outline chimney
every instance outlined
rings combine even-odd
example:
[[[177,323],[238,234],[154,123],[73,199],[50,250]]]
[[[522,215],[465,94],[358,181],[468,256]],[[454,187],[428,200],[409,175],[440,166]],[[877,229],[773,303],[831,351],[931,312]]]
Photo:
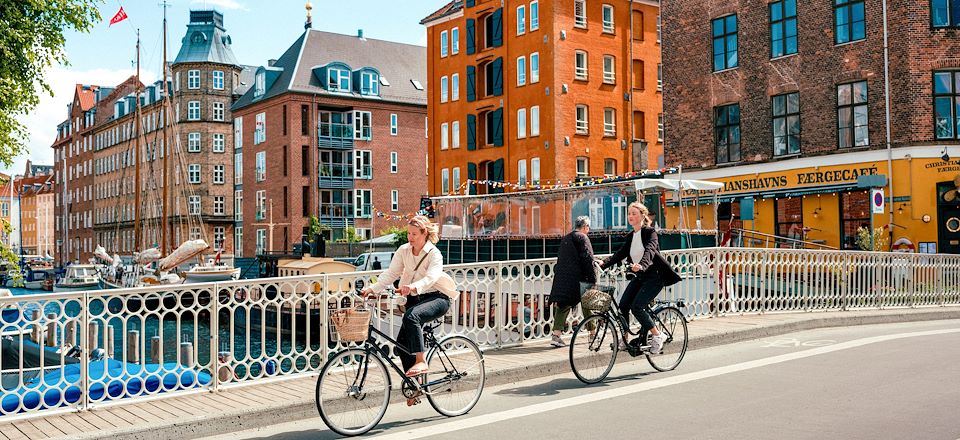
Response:
[[[268,62],[268,67],[273,67],[277,63],[277,59],[269,59]]]
[[[364,39],[363,30],[364,29],[358,29],[357,36],[360,39]]]

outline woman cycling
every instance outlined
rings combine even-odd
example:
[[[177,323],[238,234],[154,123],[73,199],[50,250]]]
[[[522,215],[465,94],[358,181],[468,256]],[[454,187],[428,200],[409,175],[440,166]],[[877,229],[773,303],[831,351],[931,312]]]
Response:
[[[408,243],[401,246],[394,255],[388,269],[379,276],[377,282],[361,291],[361,295],[368,296],[381,292],[399,278],[400,282],[398,293],[408,298],[397,340],[409,353],[400,350],[399,357],[408,377],[412,377],[427,373],[428,367],[425,361],[425,352],[422,324],[436,319],[444,315],[449,310],[451,301],[458,293],[453,284],[453,280],[443,272],[443,259],[439,249],[434,245],[438,240],[438,227],[423,216],[415,216],[407,223]]]
[[[613,255],[603,261],[601,268],[605,269],[626,259],[629,265],[628,279],[632,278],[625,289],[619,304],[620,310],[624,317],[629,317],[630,310],[641,324],[640,337],[644,337],[648,330],[652,335],[650,342],[650,351],[655,354],[660,353],[665,337],[656,327],[653,320],[647,311],[646,307],[666,285],[672,285],[680,280],[679,275],[673,270],[660,253],[658,236],[649,216],[649,211],[641,202],[633,202],[628,207],[627,220],[634,230],[629,233],[620,249]],[[642,345],[643,339],[640,339],[638,346]]]

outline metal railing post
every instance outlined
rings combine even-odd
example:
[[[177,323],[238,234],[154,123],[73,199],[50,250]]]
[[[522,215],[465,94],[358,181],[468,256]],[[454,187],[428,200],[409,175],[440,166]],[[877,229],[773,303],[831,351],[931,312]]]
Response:
[[[81,334],[80,343],[83,348],[80,354],[80,358],[82,397],[79,410],[86,411],[89,407],[90,380],[89,375],[89,363],[90,355],[95,347],[91,347],[89,343],[90,304],[88,292],[84,291],[82,295],[82,323],[80,332]]]
[[[849,255],[846,253],[841,253],[841,259],[840,270],[838,276],[841,286],[841,311],[848,311],[848,298],[850,286],[849,287],[850,281],[849,275],[851,272],[849,269]]]
[[[720,314],[720,297],[723,293],[722,288],[725,284],[725,280],[721,279],[725,273],[722,267],[722,259],[721,248],[717,247],[714,250],[714,260],[713,277],[715,286],[714,287],[714,311],[713,316],[717,318]]]
[[[212,392],[219,392],[220,382],[219,378],[221,365],[220,366],[219,351],[220,344],[219,335],[219,305],[220,283],[215,283],[211,294],[210,309],[210,361],[212,365]]]
[[[520,310],[518,311],[520,323],[519,330],[520,345],[524,344],[526,338],[525,333],[527,323],[524,311],[525,300],[527,295],[526,284],[526,262],[522,261],[519,266],[520,289],[519,293],[521,302]],[[530,311],[531,323],[532,324],[534,312],[532,306]]]
[[[320,318],[319,329],[321,333],[320,338],[322,358],[320,369],[324,365],[329,357],[329,341],[328,339],[330,334],[328,326],[329,324],[329,299],[326,295],[329,290],[329,276],[325,274],[321,277],[322,285],[320,295]],[[355,285],[356,279],[350,284]],[[340,286],[338,284],[338,291]],[[309,340],[307,344],[309,347]]]
[[[505,306],[503,302],[502,276],[502,262],[497,262],[496,269],[496,282],[495,297],[500,304],[495,315],[495,324],[497,331],[497,348],[499,349],[503,347],[503,334],[505,325],[504,314],[509,313],[510,301],[508,297]]]

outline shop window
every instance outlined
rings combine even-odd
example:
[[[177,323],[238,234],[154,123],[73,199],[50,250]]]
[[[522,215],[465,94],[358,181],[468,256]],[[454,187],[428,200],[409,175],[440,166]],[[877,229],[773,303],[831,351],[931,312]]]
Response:
[[[789,248],[798,247],[798,241],[803,241],[804,237],[802,203],[802,198],[775,199],[775,225],[776,235],[781,238],[790,239],[788,240],[780,240],[777,247],[785,247]]]
[[[869,193],[866,191],[856,191],[854,192],[844,192],[839,194],[840,220],[841,218],[840,231],[840,244],[842,249],[851,250],[857,250],[859,249],[856,243],[858,229],[862,227],[870,229],[870,208]]]

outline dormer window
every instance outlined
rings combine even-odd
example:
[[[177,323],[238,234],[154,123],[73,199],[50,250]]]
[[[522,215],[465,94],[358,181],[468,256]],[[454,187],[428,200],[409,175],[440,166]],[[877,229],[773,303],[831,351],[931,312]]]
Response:
[[[350,70],[333,67],[328,69],[328,90],[349,92],[351,90],[350,77]]]
[[[262,71],[256,72],[255,81],[254,97],[258,98],[263,96],[265,92],[265,73]]]
[[[361,86],[360,93],[363,95],[373,95],[378,96],[380,93],[379,86],[380,88],[379,76],[376,72],[365,71],[360,74],[361,82]]]

